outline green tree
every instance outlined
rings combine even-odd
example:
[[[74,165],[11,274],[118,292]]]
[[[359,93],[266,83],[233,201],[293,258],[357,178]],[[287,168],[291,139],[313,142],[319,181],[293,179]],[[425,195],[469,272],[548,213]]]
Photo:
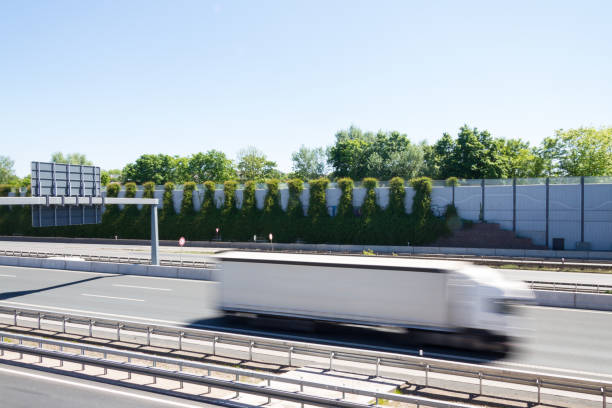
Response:
[[[320,147],[316,148],[308,148],[303,145],[297,151],[292,153],[292,158],[293,164],[292,169],[293,173],[292,174],[295,178],[299,178],[305,180],[313,179],[323,177],[326,172],[326,155],[324,149]]]
[[[163,154],[143,154],[136,161],[125,166],[122,171],[122,179],[124,182],[129,181],[133,181],[139,184],[149,181],[153,181],[157,185],[165,184],[167,182],[179,182],[177,175],[177,166],[179,158]]]
[[[550,158],[550,166],[553,173],[571,176],[612,176],[612,127],[598,129],[591,127],[582,127],[577,129],[557,130],[554,138],[544,140],[543,148]]]
[[[0,184],[14,184],[20,180],[17,177],[14,172],[14,161],[7,156],[0,156]]]
[[[335,136],[336,140],[334,145],[328,150],[328,162],[333,169],[335,177],[349,177],[353,179],[361,179],[367,175],[367,160],[369,152],[369,148],[374,141],[374,135],[371,133],[364,133],[358,128],[352,126],[347,130],[338,131]]]
[[[79,165],[88,165],[90,166],[94,164],[91,161],[87,159],[85,154],[79,153],[70,153],[65,155],[61,152],[56,152],[52,154],[51,161],[54,163],[59,163]]]
[[[251,180],[258,181],[262,181],[268,178],[275,178],[275,176],[279,176],[279,171],[276,169],[277,163],[273,161],[268,160],[265,154],[253,146],[250,146],[241,150],[238,155],[238,163],[237,168],[239,177],[243,181]]]
[[[533,149],[531,149],[528,142],[525,142],[520,139],[508,139],[504,141],[502,148],[501,156],[505,167],[503,176],[512,178],[537,177],[541,176],[542,172],[538,164],[538,159],[535,154]]]
[[[193,181],[200,183],[207,181],[213,181],[217,183],[221,183],[236,178],[236,172],[233,166],[233,161],[227,158],[224,153],[216,150],[210,150],[205,153],[200,152],[193,155],[188,159],[187,170],[188,178]]]
[[[411,178],[419,175],[424,166],[424,153],[422,147],[411,143],[406,136],[397,132],[377,134],[376,140],[371,146],[367,164],[368,172],[368,176],[385,180],[388,180],[393,177],[400,177]]]
[[[424,152],[421,145],[412,144],[406,135],[396,131],[388,132],[379,131],[376,135],[370,132],[363,133],[357,127],[352,127],[345,131],[341,131],[336,134],[336,143],[328,150],[328,162],[333,168],[335,177],[349,177],[355,179],[361,179],[365,177],[373,177],[387,180],[394,176],[413,177],[419,174],[424,167]]]

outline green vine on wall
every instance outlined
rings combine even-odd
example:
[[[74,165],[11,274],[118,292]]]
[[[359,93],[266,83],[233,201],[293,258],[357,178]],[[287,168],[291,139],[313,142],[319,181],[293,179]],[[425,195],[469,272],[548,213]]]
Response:
[[[348,178],[337,180],[341,193],[335,217],[330,217],[328,210],[326,192],[330,180],[324,178],[309,181],[309,203],[306,217],[300,199],[305,187],[302,180],[296,179],[288,181],[288,199],[286,211],[282,211],[278,180],[267,180],[263,209],[258,209],[256,203],[256,183],[246,182],[242,192],[242,201],[240,209],[235,197],[239,196],[236,182],[225,182],[224,187],[225,200],[218,209],[215,200],[215,184],[211,182],[204,183],[204,196],[199,212],[194,211],[196,184],[186,183],[183,187],[183,198],[178,215],[174,209],[174,183],[164,184],[163,203],[160,219],[160,238],[173,240],[184,234],[189,240],[208,240],[216,238],[216,228],[220,228],[219,237],[225,240],[252,240],[254,235],[267,238],[268,233],[273,233],[275,242],[348,243],[404,245],[408,242],[415,244],[431,242],[448,230],[444,220],[434,216],[431,210],[431,179],[421,178],[410,181],[415,191],[410,215],[405,212],[405,197],[404,180],[397,178],[391,179],[389,187],[389,205],[383,210],[377,203],[377,181],[373,179],[363,179],[363,186],[366,190],[360,214],[355,214],[353,207],[354,181]],[[10,213],[0,217],[0,228],[7,233],[17,232],[34,235],[85,236],[110,238],[114,236],[147,239],[149,232],[149,206],[137,211],[136,206],[127,206],[121,213],[116,205],[108,205],[101,225],[33,229],[30,225],[31,216],[28,208],[13,209]],[[121,187],[118,183],[111,183],[107,188],[107,197],[118,197]],[[155,194],[155,185],[150,182],[144,184],[143,197],[152,198]],[[137,189],[135,185],[126,183],[126,197],[135,196]],[[448,215],[453,216],[452,209]]]

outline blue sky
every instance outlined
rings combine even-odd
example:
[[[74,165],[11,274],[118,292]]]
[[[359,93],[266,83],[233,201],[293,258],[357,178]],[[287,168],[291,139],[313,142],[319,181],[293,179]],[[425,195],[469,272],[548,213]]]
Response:
[[[103,168],[120,168],[144,153],[188,154],[218,148],[234,159],[239,149],[254,144],[287,171],[291,166],[290,154],[302,144],[313,147],[332,144],[335,132],[353,124],[365,130],[399,130],[415,141],[435,141],[445,130],[454,134],[463,123],[489,130],[494,136],[522,138],[536,144],[559,128],[612,126],[612,1],[515,1],[511,2],[309,1],[35,1],[0,2],[0,154],[10,156],[20,177],[28,173],[30,160],[49,160],[52,152],[82,152]]]

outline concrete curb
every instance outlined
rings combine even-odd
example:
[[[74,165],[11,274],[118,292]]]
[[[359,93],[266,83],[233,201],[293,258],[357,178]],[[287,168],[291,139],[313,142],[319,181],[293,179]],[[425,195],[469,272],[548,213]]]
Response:
[[[165,266],[157,266],[138,264],[123,264],[100,262],[70,260],[39,258],[0,256],[0,265],[65,270],[117,274],[146,276],[157,277],[202,280],[206,281],[211,279],[211,271],[207,269],[179,267]]]
[[[581,309],[607,311],[612,311],[612,294],[606,294],[584,293],[559,291],[535,290],[534,292],[537,304],[541,306]]]

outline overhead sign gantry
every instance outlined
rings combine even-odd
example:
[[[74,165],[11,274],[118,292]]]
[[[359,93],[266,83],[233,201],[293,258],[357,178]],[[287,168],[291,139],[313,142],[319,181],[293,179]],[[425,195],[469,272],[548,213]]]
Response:
[[[122,198],[106,197],[101,193],[100,172],[100,167],[78,165],[38,162],[32,162],[31,185],[32,197],[0,197],[0,205],[32,205],[32,227],[39,227],[80,225],[101,223],[102,213],[102,207],[107,204],[124,205],[151,205],[151,265],[159,265],[158,252],[159,243],[158,236],[158,210],[159,200],[154,198]]]

